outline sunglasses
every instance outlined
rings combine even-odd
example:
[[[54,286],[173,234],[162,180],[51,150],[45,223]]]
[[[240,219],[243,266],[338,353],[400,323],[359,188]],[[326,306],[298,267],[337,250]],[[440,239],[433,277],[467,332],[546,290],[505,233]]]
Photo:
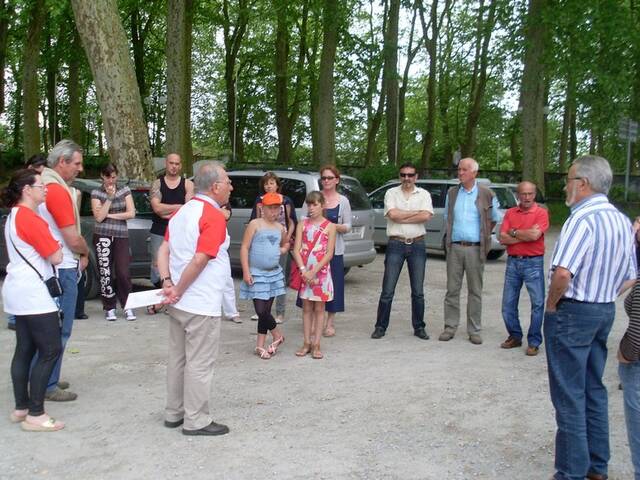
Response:
[[[321,180],[323,181],[332,180],[336,178],[335,176],[321,176]]]
[[[399,174],[401,178],[412,178],[416,176],[416,175],[415,171],[414,173],[401,173]]]

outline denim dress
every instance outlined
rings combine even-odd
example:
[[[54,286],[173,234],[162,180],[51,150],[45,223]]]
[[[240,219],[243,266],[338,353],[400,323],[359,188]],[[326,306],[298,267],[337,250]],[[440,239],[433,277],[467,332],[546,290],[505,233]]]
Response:
[[[280,259],[280,244],[282,236],[280,229],[262,229],[255,232],[249,250],[249,262],[250,272],[254,281],[253,285],[249,285],[242,281],[240,285],[240,299],[257,299],[266,300],[276,297],[285,293],[284,273],[279,263]]]

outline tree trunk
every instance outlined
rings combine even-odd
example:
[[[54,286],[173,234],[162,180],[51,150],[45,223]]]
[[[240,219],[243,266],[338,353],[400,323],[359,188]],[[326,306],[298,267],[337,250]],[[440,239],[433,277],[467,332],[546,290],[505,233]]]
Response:
[[[288,165],[290,162],[290,157],[291,139],[289,135],[288,101],[288,67],[289,45],[289,35],[287,17],[287,13],[288,0],[273,0],[273,7],[276,12],[276,17],[275,56],[274,62],[275,80],[275,106],[276,122],[278,138],[278,155],[277,160],[280,165]]]
[[[319,144],[319,121],[318,116],[319,96],[317,70],[316,63],[319,47],[319,41],[320,29],[316,28],[314,32],[312,46],[307,62],[309,66],[308,70],[309,76],[309,95],[310,117],[310,125],[312,144],[312,164],[319,165],[323,162],[319,155],[319,148],[315,147]]]
[[[23,126],[23,148],[25,160],[40,151],[39,109],[38,68],[40,53],[40,32],[42,31],[46,15],[44,0],[35,0],[32,6],[24,50],[22,75],[23,81],[23,111],[24,115]]]
[[[192,31],[192,0],[168,0],[167,30],[167,96],[166,123],[172,127],[166,130],[166,143],[165,147],[167,153],[178,153],[182,159],[185,172],[192,172],[192,154],[190,122],[191,104],[191,71]]]
[[[571,159],[567,159],[569,143],[569,137],[570,127],[572,123],[572,119],[575,109],[575,91],[574,78],[571,72],[569,72],[566,81],[566,88],[564,109],[562,126],[559,151],[559,164],[558,168],[560,173],[565,173],[567,170],[567,165]]]
[[[476,145],[476,136],[477,126],[482,109],[482,103],[486,87],[488,62],[489,46],[495,23],[497,0],[489,0],[490,4],[488,7],[484,7],[484,0],[481,0],[478,12],[476,39],[476,56],[474,60],[474,67],[471,82],[470,97],[470,106],[466,120],[464,138],[461,147],[461,153],[463,158],[473,156]],[[484,19],[484,9],[488,8],[487,19]]]
[[[335,118],[334,95],[334,68],[336,52],[338,42],[339,16],[339,0],[324,0],[323,9],[323,38],[318,81],[318,90],[317,123],[318,139],[317,144],[314,144],[314,150],[318,152],[316,157],[322,164],[336,164],[335,139]]]
[[[242,161],[243,157],[238,154],[243,150],[242,146],[243,138],[239,135],[238,122],[237,94],[238,72],[239,70],[237,66],[238,58],[238,54],[246,31],[248,22],[248,9],[247,0],[239,0],[238,5],[238,15],[235,20],[235,24],[232,25],[229,14],[229,0],[224,0],[223,5],[223,27],[225,51],[225,72],[224,76],[225,80],[227,115],[227,126],[230,148],[234,157],[232,161]]]
[[[383,76],[386,86],[386,107],[385,111],[386,123],[387,151],[387,156],[389,163],[397,165],[399,156],[398,145],[398,74],[397,67],[399,20],[400,0],[390,0],[387,24],[384,41],[384,61]]]
[[[407,49],[405,66],[402,78],[402,84],[398,91],[398,99],[397,144],[396,149],[398,153],[397,158],[397,163],[402,164],[403,131],[405,116],[405,107],[406,95],[409,84],[409,73],[414,59],[419,50],[421,41],[417,41],[418,45],[414,47],[414,37],[416,17],[417,17],[418,6],[414,4],[409,39]]]
[[[12,20],[13,14],[13,8],[8,5],[7,4],[6,0],[0,0],[0,114],[5,111],[5,73],[7,55],[8,39],[9,25]]]
[[[69,100],[69,137],[78,144],[82,144],[82,131],[81,108],[81,97],[79,77],[81,58],[82,53],[79,36],[77,31],[74,27],[71,52],[70,51],[68,82],[67,88]]]
[[[521,88],[520,104],[522,108],[523,162],[523,179],[533,181],[544,194],[544,137],[543,133],[545,90],[545,73],[543,61],[546,47],[547,28],[544,19],[544,11],[547,7],[549,0],[529,0],[525,31],[525,52],[524,67]]]
[[[12,135],[12,150],[19,150],[22,137],[21,136],[22,129],[21,128],[22,106],[22,75],[20,65],[16,66],[12,64],[11,67],[12,76],[15,80],[16,88],[14,98],[14,109]]]
[[[115,0],[105,0],[98,2],[87,2],[83,0],[71,0],[78,31],[92,71],[103,122],[111,160],[117,167],[121,176],[131,178],[152,179],[151,153],[144,121],[139,90],[137,86],[134,68],[129,53],[128,42],[120,18]]]

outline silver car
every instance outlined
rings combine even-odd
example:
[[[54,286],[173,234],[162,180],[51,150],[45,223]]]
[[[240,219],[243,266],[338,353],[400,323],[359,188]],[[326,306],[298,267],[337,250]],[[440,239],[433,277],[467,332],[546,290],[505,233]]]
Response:
[[[345,273],[352,267],[365,265],[373,261],[376,256],[373,239],[374,225],[374,213],[365,191],[357,179],[342,174],[338,187],[338,191],[349,199],[352,211],[352,228],[350,232],[344,235],[345,245],[344,261]],[[250,219],[252,208],[259,193],[259,180],[265,174],[266,170],[232,170],[227,173],[234,184],[230,199],[230,204],[233,212],[228,224],[228,229],[231,240],[229,251],[232,267],[236,269],[241,268],[239,251],[244,231]],[[300,218],[305,198],[308,192],[320,189],[319,184],[320,177],[319,173],[293,170],[271,170],[280,178],[282,185],[282,193],[291,198],[296,209],[296,215]]]
[[[425,242],[426,248],[445,255],[445,234],[444,209],[447,192],[450,187],[460,183],[457,179],[448,180],[440,179],[417,179],[416,185],[428,191],[431,195],[434,212],[433,217],[425,224],[426,230]],[[399,180],[391,180],[368,195],[370,199],[375,213],[375,223],[374,242],[376,246],[386,246],[388,241],[386,233],[387,220],[384,215],[384,197],[388,189],[400,185]],[[506,209],[514,205],[515,198],[509,188],[501,187],[495,192],[500,206],[501,219]],[[505,253],[505,246],[500,244],[496,235],[501,225],[497,224],[492,233],[491,240],[492,244],[487,259],[497,259]],[[494,189],[488,180],[479,179],[478,181]]]

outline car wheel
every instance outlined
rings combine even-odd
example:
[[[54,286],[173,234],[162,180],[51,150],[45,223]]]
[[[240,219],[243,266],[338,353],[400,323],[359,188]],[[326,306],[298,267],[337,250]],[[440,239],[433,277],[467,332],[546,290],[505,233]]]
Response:
[[[99,286],[99,282],[97,266],[95,256],[92,251],[89,256],[89,262],[85,273],[85,297],[87,300],[95,298],[98,294]]]
[[[505,250],[492,250],[488,252],[487,257],[488,260],[496,260],[502,256],[505,252]]]

